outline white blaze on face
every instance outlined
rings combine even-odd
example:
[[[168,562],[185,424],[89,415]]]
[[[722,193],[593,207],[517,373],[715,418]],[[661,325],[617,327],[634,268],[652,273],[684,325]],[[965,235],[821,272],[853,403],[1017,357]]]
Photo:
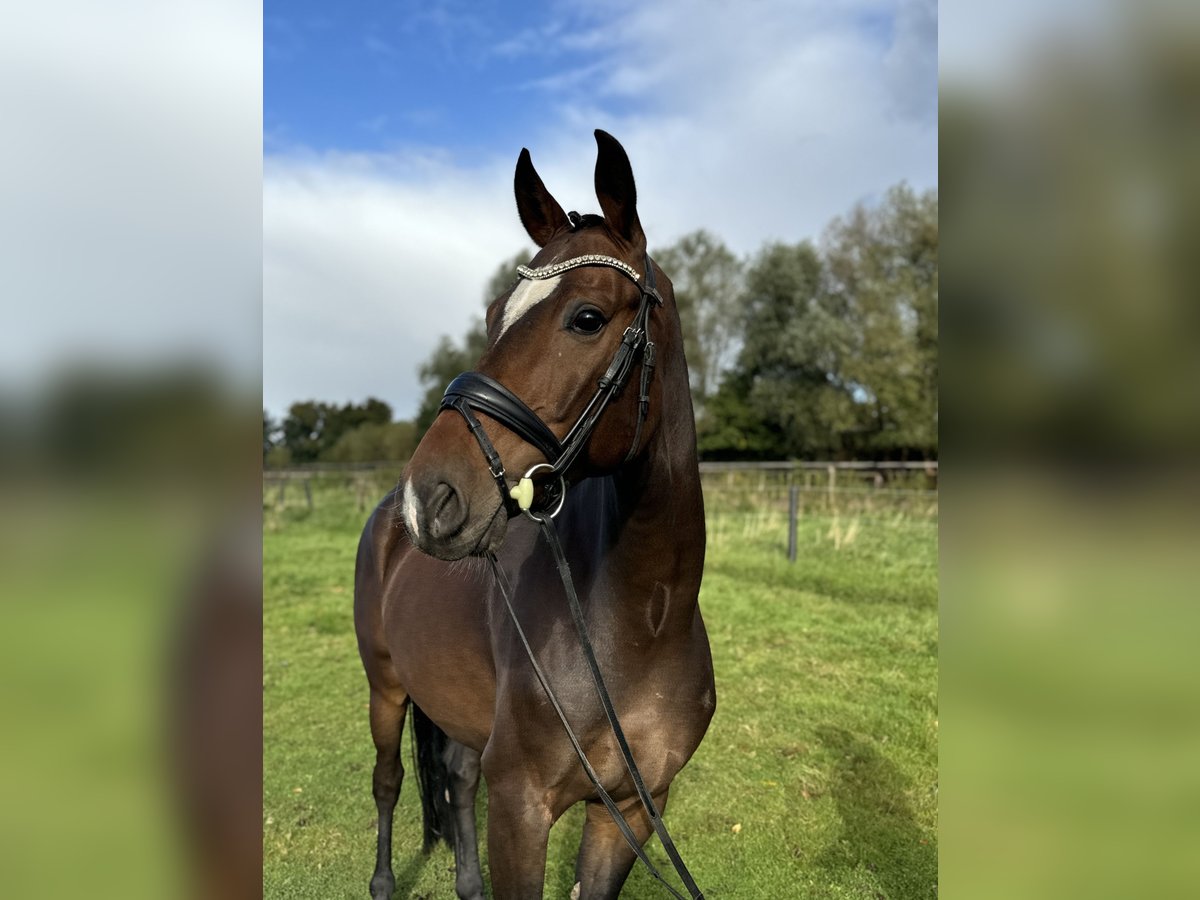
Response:
[[[500,337],[518,320],[537,304],[551,295],[558,285],[563,276],[559,275],[551,278],[537,280],[533,279],[522,279],[506,302],[500,328]]]
[[[411,478],[409,478],[405,486],[404,491],[403,510],[406,523],[414,539],[419,538],[419,532],[415,497]]]

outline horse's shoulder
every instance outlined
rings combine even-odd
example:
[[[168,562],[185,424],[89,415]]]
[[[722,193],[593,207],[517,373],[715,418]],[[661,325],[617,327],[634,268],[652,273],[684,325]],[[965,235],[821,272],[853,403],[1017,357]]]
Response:
[[[359,569],[369,565],[380,578],[395,566],[412,547],[398,511],[401,500],[401,487],[396,487],[384,497],[366,520],[360,538],[357,562]]]

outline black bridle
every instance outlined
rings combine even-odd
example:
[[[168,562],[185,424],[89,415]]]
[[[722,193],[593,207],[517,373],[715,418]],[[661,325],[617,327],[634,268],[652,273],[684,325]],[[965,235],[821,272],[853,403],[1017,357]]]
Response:
[[[624,464],[636,456],[649,406],[649,388],[655,363],[655,346],[649,337],[650,308],[664,304],[656,288],[653,261],[646,254],[644,278],[620,259],[601,255],[585,255],[537,269],[517,267],[522,278],[543,279],[580,266],[604,266],[618,270],[637,285],[641,294],[638,310],[590,400],[562,441],[522,400],[496,380],[475,371],[461,373],[447,387],[439,408],[460,412],[481,449],[506,507],[512,513],[514,500],[520,511],[538,523],[553,555],[593,683],[640,802],[692,900],[703,900],[703,895],[680,856],[636,764],[602,676],[587,631],[583,611],[552,519],[562,507],[566,491],[566,474],[585,446],[605,409],[627,384],[638,356],[642,361],[635,434]],[[511,619],[535,673],[593,787],[633,852],[674,897],[686,900],[656,869],[607,790],[602,786],[532,650],[512,603],[510,585],[494,554],[487,555]],[[548,461],[529,468],[516,487],[509,489],[503,463],[474,412],[483,412],[538,449]],[[544,469],[558,478],[558,494],[548,497],[553,510],[533,511],[531,474]]]
[[[547,460],[525,473],[521,483],[527,482],[533,471],[547,469],[550,475],[559,479],[558,501],[560,507],[567,472],[587,443],[604,410],[629,380],[635,361],[640,357],[642,366],[636,428],[633,442],[625,458],[626,463],[636,455],[649,405],[649,386],[655,364],[655,345],[649,338],[649,317],[652,306],[662,306],[663,300],[656,287],[653,264],[648,253],[645,257],[645,276],[640,278],[632,267],[613,257],[591,254],[536,269],[517,267],[522,278],[539,279],[550,278],[570,269],[586,266],[601,266],[616,269],[636,284],[641,294],[638,309],[605,373],[600,377],[596,391],[567,434],[561,441],[531,408],[506,387],[488,376],[474,371],[462,373],[447,386],[439,409],[453,409],[462,415],[481,449],[506,507],[512,512],[514,499],[522,512],[529,509],[531,482],[523,489],[524,501],[514,496],[516,489],[510,489],[501,459],[474,412],[483,412],[538,449]]]

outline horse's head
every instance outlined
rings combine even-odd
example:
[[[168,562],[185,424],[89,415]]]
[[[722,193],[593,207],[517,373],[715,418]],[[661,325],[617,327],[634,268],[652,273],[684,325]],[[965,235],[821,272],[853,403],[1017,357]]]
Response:
[[[541,463],[541,483],[558,484],[558,475],[573,477],[612,472],[644,452],[657,429],[662,408],[660,379],[644,379],[642,373],[677,342],[678,328],[670,286],[660,272],[655,279],[637,212],[635,184],[629,160],[618,141],[597,130],[596,194],[604,215],[568,216],[537,175],[527,150],[523,150],[516,165],[515,190],[520,221],[540,249],[514,288],[494,300],[487,311],[488,345],[475,370],[452,383],[441,412],[420,443],[406,471],[402,502],[404,522],[415,545],[430,554],[448,560],[498,549],[518,502],[505,496],[527,470]],[[648,385],[649,402],[640,402],[643,384]]]

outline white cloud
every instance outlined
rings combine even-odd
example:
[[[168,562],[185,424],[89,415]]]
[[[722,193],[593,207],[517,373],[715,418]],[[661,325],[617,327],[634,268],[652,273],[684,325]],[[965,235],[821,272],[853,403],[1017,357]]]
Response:
[[[361,400],[370,393],[390,401],[400,416],[412,415],[419,401],[415,370],[442,333],[459,336],[482,310],[482,289],[498,262],[529,243],[514,214],[507,175],[498,169],[461,173],[433,160],[412,157],[403,161],[344,156],[292,161],[270,159],[265,169],[263,215],[264,307],[264,403],[278,413],[295,399]]]
[[[531,101],[547,112],[543,129],[525,140],[547,185],[565,207],[594,212],[592,128],[603,127],[623,142],[638,178],[640,212],[652,245],[663,245],[696,228],[707,227],[744,254],[773,239],[793,241],[817,236],[830,219],[903,179],[920,188],[936,184],[936,30],[927,0],[897,4],[870,2],[839,6],[783,0],[737,5],[666,0],[654,4],[614,3],[584,6],[585,26],[565,29],[551,42],[509,41],[502,52],[561,53],[564,78],[529,86]],[[512,169],[520,147],[513,146],[483,166],[465,172],[445,163],[310,157],[302,161],[268,160],[264,200],[266,373],[267,401],[276,411],[298,397],[353,398],[382,395],[404,416],[415,410],[417,366],[442,332],[458,336],[479,308],[480,290],[497,263],[528,242],[519,226],[511,196]],[[582,46],[602,54],[604,64],[590,68],[576,56]],[[436,276],[423,272],[429,263],[442,268]]]
[[[243,380],[257,378],[259,355],[259,208],[261,101],[261,12],[236,2],[184,2],[167,9],[138,0],[102,4],[69,2],[11,15],[0,33],[0,105],[5,134],[0,146],[0,292],[7,318],[0,332],[0,380],[29,390],[48,374],[79,359],[135,365],[189,357],[220,362]]]

